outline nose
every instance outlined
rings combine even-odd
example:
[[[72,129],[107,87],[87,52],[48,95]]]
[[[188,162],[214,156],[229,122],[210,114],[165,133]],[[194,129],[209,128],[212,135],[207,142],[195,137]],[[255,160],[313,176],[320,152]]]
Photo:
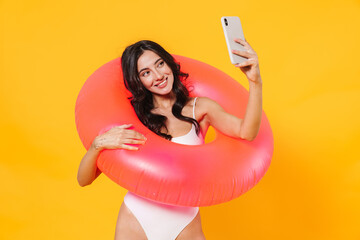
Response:
[[[158,70],[155,70],[155,76],[157,80],[162,80],[164,78],[164,74]]]

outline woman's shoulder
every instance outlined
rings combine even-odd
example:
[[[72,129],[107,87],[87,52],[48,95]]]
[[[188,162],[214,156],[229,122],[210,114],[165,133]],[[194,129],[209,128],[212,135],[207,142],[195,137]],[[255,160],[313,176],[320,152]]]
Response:
[[[196,105],[202,106],[203,107],[207,107],[211,106],[215,104],[217,104],[217,102],[210,98],[206,97],[197,97],[196,101]]]
[[[197,97],[195,105],[196,110],[200,115],[205,114],[211,111],[212,111],[212,109],[220,107],[220,106],[217,102],[210,98],[206,97]]]
[[[206,105],[204,106],[210,105],[216,103],[216,101],[215,101],[210,98],[206,97],[189,97],[188,101],[185,106],[192,107],[194,107],[194,103],[195,104],[197,109],[198,105]]]

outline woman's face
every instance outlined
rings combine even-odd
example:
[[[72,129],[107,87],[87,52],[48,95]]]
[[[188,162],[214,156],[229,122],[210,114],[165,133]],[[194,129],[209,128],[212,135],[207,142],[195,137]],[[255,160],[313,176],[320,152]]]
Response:
[[[169,94],[172,90],[174,80],[173,73],[171,69],[162,58],[155,53],[149,50],[145,50],[138,60],[137,64],[139,77],[144,87],[154,94],[165,95]]]

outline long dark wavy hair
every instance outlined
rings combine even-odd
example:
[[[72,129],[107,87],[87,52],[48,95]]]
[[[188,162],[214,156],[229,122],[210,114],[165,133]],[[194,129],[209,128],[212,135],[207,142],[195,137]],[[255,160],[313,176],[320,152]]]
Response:
[[[124,51],[121,58],[121,62],[125,87],[131,92],[132,96],[129,98],[134,109],[139,119],[145,126],[158,135],[171,141],[172,136],[161,132],[161,129],[166,129],[167,133],[168,131],[165,123],[168,118],[159,114],[155,114],[150,111],[154,108],[152,93],[144,87],[139,77],[137,63],[139,58],[146,49],[152,51],[161,57],[171,69],[173,74],[174,80],[172,91],[176,95],[176,100],[172,108],[172,112],[175,117],[181,120],[194,124],[196,129],[197,134],[199,134],[200,128],[199,124],[195,119],[181,115],[181,113],[184,106],[190,100],[188,91],[182,82],[186,80],[188,74],[180,71],[180,64],[176,63],[173,57],[165,49],[155,42],[147,40],[143,40],[127,47]]]

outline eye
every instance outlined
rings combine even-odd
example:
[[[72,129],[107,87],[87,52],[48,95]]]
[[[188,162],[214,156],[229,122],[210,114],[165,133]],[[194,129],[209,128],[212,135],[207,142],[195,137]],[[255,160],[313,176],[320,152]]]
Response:
[[[145,71],[140,75],[144,77],[147,76],[150,72],[149,71]]]
[[[166,62],[162,61],[158,64],[158,67],[162,67],[165,63]]]

